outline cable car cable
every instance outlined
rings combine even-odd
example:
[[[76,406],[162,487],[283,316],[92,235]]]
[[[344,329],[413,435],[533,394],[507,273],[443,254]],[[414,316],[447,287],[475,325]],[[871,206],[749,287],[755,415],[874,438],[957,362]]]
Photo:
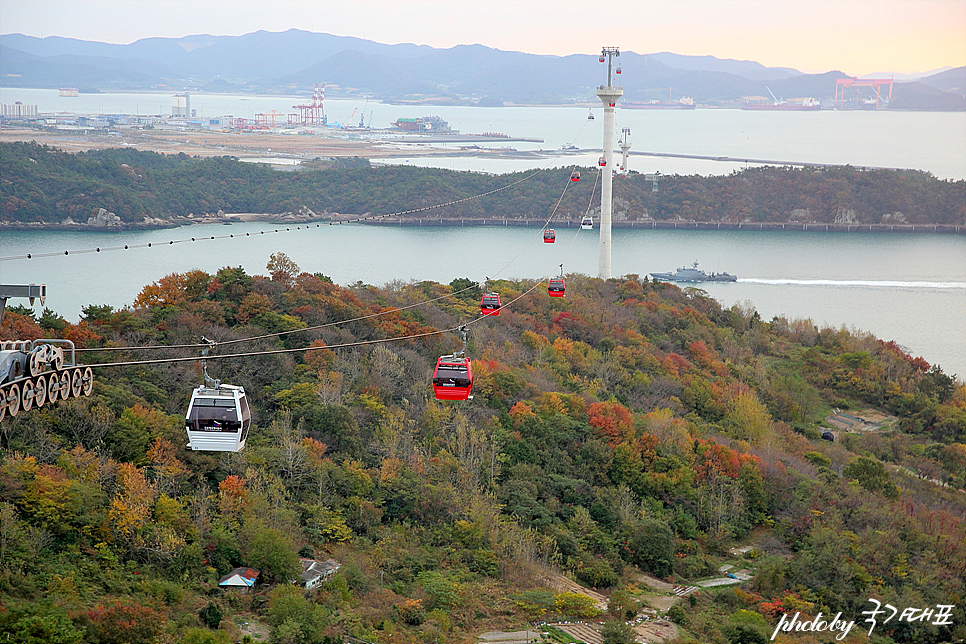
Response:
[[[306,347],[290,349],[267,350],[263,351],[214,355],[206,355],[203,360],[208,360],[243,357],[248,357],[303,352],[317,350],[333,349],[384,343],[438,335],[455,331],[465,324],[451,328],[412,335],[331,345],[323,347]],[[94,368],[129,366],[183,362],[191,362],[201,360],[200,356],[191,356],[189,357],[169,358],[135,361],[105,363],[85,365]]]
[[[327,323],[303,328],[223,341],[217,343],[223,345],[281,336],[295,333],[315,330],[364,320],[414,308],[450,297],[454,297],[466,291],[473,289],[477,285],[473,284],[463,289],[431,299],[400,307],[393,307],[389,310],[340,321]],[[189,345],[160,345],[136,347],[110,347],[74,349],[78,352],[132,350],[161,349],[186,348],[200,348],[206,346],[203,342]]]
[[[463,292],[473,289],[475,285],[471,285],[463,289],[442,296],[401,307],[394,307],[390,310],[384,311],[337,322],[333,322],[304,328],[218,342],[220,344],[233,344],[315,330],[364,320],[414,308],[450,297],[454,297]],[[189,348],[202,348],[204,344],[197,343],[186,345],[158,345],[143,347],[114,347],[80,348],[76,349],[77,352],[134,350]],[[552,220],[569,187],[570,181],[568,181],[543,227],[544,229]],[[494,275],[501,273],[520,257],[533,242],[532,239],[523,249]],[[597,180],[591,195],[591,200],[596,190]],[[526,178],[531,178],[535,173]]]
[[[223,345],[239,343],[309,331],[336,326],[399,312],[428,304],[450,297],[454,297],[461,293],[472,289],[476,285],[471,285],[458,291],[445,294],[439,297],[400,307],[393,307],[389,310],[345,320],[292,330],[222,341],[218,343]],[[182,345],[158,345],[143,347],[115,347],[81,348],[75,349],[78,352],[134,350],[200,348],[207,345],[201,343]],[[545,224],[544,229],[552,220],[569,187],[568,181]],[[532,239],[515,257],[496,273],[497,275],[503,271],[517,259],[533,243]],[[600,175],[599,171],[591,197],[591,201],[596,191],[597,181]],[[573,239],[567,251],[573,246]]]
[[[224,341],[218,344],[233,344],[267,338],[320,329],[372,318],[413,308],[444,299],[447,297],[455,296],[465,291],[472,289],[474,284],[458,291],[449,293],[442,296],[402,307],[394,307],[389,310],[371,314],[347,320],[298,329],[255,336]],[[157,345],[145,347],[109,347],[87,348],[76,349],[79,352],[102,351],[137,350],[164,349],[187,348],[199,348],[207,345],[197,343],[188,345]],[[407,211],[403,214],[460,203],[491,194],[504,190],[519,184],[535,176],[546,169],[545,167],[511,184],[476,196],[454,201],[447,204],[443,204]],[[568,181],[560,195],[543,227],[545,229],[553,219],[560,204],[569,188],[570,181]],[[533,243],[533,239],[513,258],[502,268],[494,274],[497,275],[502,272],[517,259]],[[128,249],[130,247],[151,247],[152,243],[138,245],[125,245],[121,247],[105,248],[104,250]],[[365,217],[347,221],[361,221],[369,219],[376,219],[394,215],[381,215],[379,216]],[[234,238],[234,233],[226,236],[211,236],[210,239]],[[100,252],[102,248],[98,248],[93,251],[89,250],[83,251],[75,251],[75,253],[88,252]],[[48,253],[50,254],[34,255],[37,257],[59,255],[59,253]],[[9,259],[16,259],[22,257],[17,256],[13,257],[0,258],[0,260]],[[169,245],[187,240],[181,240],[177,242],[172,240]],[[576,168],[576,163],[571,169],[571,174]],[[596,180],[595,187],[592,192],[591,199],[596,190]],[[106,365],[124,363],[102,363]],[[302,226],[297,226],[295,230],[300,230]],[[316,228],[322,225],[317,223]],[[278,228],[273,231],[278,233]],[[250,237],[250,232],[245,234]],[[192,242],[197,238],[191,238]],[[25,256],[29,259],[31,255]],[[306,226],[307,230],[311,226]],[[291,228],[286,228],[287,232]],[[66,255],[70,251],[65,251]],[[474,323],[479,320],[473,320]],[[264,234],[263,230],[260,234]]]
[[[569,179],[557,200],[549,217],[545,222],[540,232],[535,236],[522,248],[520,252],[498,271],[493,274],[498,275],[508,268],[512,264],[533,244],[536,239],[539,239],[543,231],[548,227],[568,190],[571,183]],[[576,164],[572,166],[572,170],[577,167]]]
[[[29,253],[24,255],[6,256],[0,256],[0,261],[43,258],[58,256],[63,256],[140,248],[152,248],[156,246],[169,246],[182,243],[199,241],[248,237],[272,233],[287,232],[292,231],[292,226],[281,229],[265,230],[245,233],[199,237],[161,242],[150,242],[138,244],[126,244],[122,246],[103,247],[42,253]],[[309,224],[296,226],[293,230],[309,229],[313,227],[320,228],[324,225],[339,225],[345,223],[355,223],[427,211],[463,203],[491,195],[514,187],[545,171],[556,158],[542,168],[508,185],[476,195],[444,203],[388,214],[364,216],[335,222],[331,221],[325,224]]]

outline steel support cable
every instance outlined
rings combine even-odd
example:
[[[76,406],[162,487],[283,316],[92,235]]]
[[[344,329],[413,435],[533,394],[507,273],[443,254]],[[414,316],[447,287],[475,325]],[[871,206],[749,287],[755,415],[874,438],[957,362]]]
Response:
[[[141,248],[152,248],[156,246],[169,246],[182,243],[208,240],[240,238],[275,233],[292,231],[292,226],[281,229],[265,230],[241,234],[233,234],[212,236],[196,237],[165,242],[150,242],[138,244],[127,244],[120,246],[103,247],[43,253],[29,253],[24,255],[6,256],[0,256],[0,261],[42,258],[57,256],[64,256]],[[491,195],[514,187],[545,171],[557,157],[543,167],[517,181],[502,187],[473,196],[445,203],[432,205],[390,214],[365,216],[336,222],[312,225],[308,224],[296,226],[293,230],[309,229],[313,227],[320,228],[324,225],[336,225],[381,219],[426,211],[463,203]]]
[[[444,299],[448,297],[454,297],[475,287],[469,286],[459,291],[446,294],[442,296],[402,307],[394,307],[390,310],[341,321],[286,331],[219,342],[219,344],[231,344],[273,337],[279,337],[290,334],[315,330],[373,318],[417,307]],[[139,347],[108,347],[75,349],[79,352],[137,350],[188,348],[199,348],[206,345],[198,343],[186,345],[170,345]],[[568,179],[567,183],[544,226],[545,229],[553,218],[564,196],[569,188],[570,180]],[[533,243],[532,239],[516,256],[494,275],[498,275],[513,263]],[[522,182],[545,170],[545,167],[515,183],[496,190],[502,190]],[[211,237],[211,239],[225,238],[221,237]],[[571,168],[572,173],[576,165]]]
[[[571,180],[568,178],[566,185],[558,198],[550,215],[543,225],[542,230],[533,237],[530,240],[521,250],[518,254],[511,259],[508,263],[493,275],[496,276],[500,274],[516,261],[534,242],[537,238],[538,240],[545,229],[546,230],[550,223],[553,219],[558,208],[570,186]],[[577,166],[575,165],[571,167],[571,174]]]
[[[290,349],[267,350],[263,351],[214,355],[208,355],[203,358],[207,360],[293,353],[379,344],[431,336],[458,331],[460,326],[447,329],[412,335],[331,345],[324,347],[306,347]],[[86,367],[97,368],[185,362],[189,362],[202,360],[201,356],[189,356],[191,357],[169,358],[134,361],[104,363],[84,365]]]
[[[232,358],[237,357],[248,357],[306,352],[316,350],[334,349],[377,344],[383,344],[397,341],[408,340],[454,332],[477,323],[490,316],[480,315],[466,323],[446,329],[412,335],[331,345],[323,347],[308,347],[215,355],[206,355],[205,360]],[[198,361],[202,357],[196,356],[189,357],[106,363],[86,365],[94,368],[128,366]],[[535,282],[531,287],[509,302],[505,306],[509,307],[528,295],[544,282],[549,276],[549,274],[541,280]],[[271,334],[263,337],[269,337],[280,334]],[[228,344],[232,341],[215,344]]]
[[[217,344],[221,345],[234,344],[273,337],[279,337],[290,334],[315,330],[341,325],[373,318],[414,308],[459,295],[459,294],[472,289],[476,285],[472,285],[455,292],[448,293],[436,298],[419,302],[402,307],[393,307],[389,310],[340,321],[298,329],[261,335],[222,341]],[[207,345],[201,343],[182,345],[161,345],[137,347],[132,346],[124,347],[79,348],[78,352],[137,350],[199,348]],[[544,227],[549,224],[553,217],[569,187],[569,179],[553,210]],[[495,274],[496,276],[514,262],[533,243],[532,239],[515,257]],[[576,233],[569,246],[565,256],[573,244],[576,237]],[[591,201],[596,191],[597,180],[591,195]],[[470,323],[480,321],[476,319]],[[577,233],[581,230],[578,226]],[[599,171],[596,179],[599,179]]]
[[[457,295],[473,288],[472,285],[458,291],[446,294],[442,296],[402,307],[394,307],[389,310],[356,318],[298,329],[224,341],[217,344],[233,344],[267,338],[320,329],[382,316],[417,307]],[[532,178],[547,169],[551,163],[560,158],[559,156],[550,160],[545,166],[516,182],[482,194],[447,203],[404,212],[399,214],[405,214],[461,203],[502,191],[520,184]],[[163,349],[202,348],[204,344],[196,343],[188,345],[168,345],[140,347],[108,347],[75,349],[78,352]],[[572,181],[568,180],[549,217],[543,226],[544,230],[553,219],[558,208]],[[126,245],[119,247],[89,249],[75,252],[74,254],[88,252],[99,252],[103,250],[114,250],[138,247],[151,247],[152,243],[138,245]],[[0,257],[0,261],[4,260],[37,257],[55,256],[61,253],[49,253],[45,254],[21,256]],[[532,239],[517,255],[494,275],[498,275],[522,255],[525,250],[533,243]],[[382,215],[355,219],[342,222],[331,222],[327,225],[335,223],[347,223],[387,217],[395,215]],[[229,238],[234,238],[234,233],[226,236],[211,236],[210,240]],[[474,323],[485,317],[481,315],[467,324]],[[182,242],[187,240],[169,241],[169,245]],[[586,124],[585,122],[577,136],[580,136]],[[576,170],[576,164],[571,167],[571,174]],[[591,195],[591,200],[596,190],[596,182]],[[302,226],[297,226],[295,230],[300,230]],[[64,251],[65,256],[71,251]],[[141,362],[146,365],[152,362]],[[194,242],[196,237],[189,240]],[[305,226],[306,230],[312,226]],[[276,228],[273,232],[280,232]],[[244,235],[250,236],[251,232]],[[329,348],[327,347],[314,347],[318,348]],[[107,365],[116,363],[104,363]],[[527,293],[534,289],[530,288]],[[315,226],[320,227],[321,223]],[[284,230],[289,231],[290,227]],[[259,233],[264,234],[265,230]]]
[[[468,290],[474,289],[474,284],[458,291],[445,294],[439,297],[419,302],[402,307],[393,307],[388,310],[337,322],[333,322],[297,329],[217,342],[220,345],[225,345],[287,335],[295,333],[311,331],[368,319],[402,311],[445,299],[449,297],[454,297]],[[92,348],[74,349],[77,352],[136,350],[188,348],[200,348],[208,345],[202,343],[182,345],[166,345]]]
[[[219,342],[219,344],[232,344],[266,338],[275,337],[325,328],[373,318],[421,306],[450,297],[454,297],[476,286],[472,285],[458,291],[446,294],[442,296],[402,307],[394,307],[389,310],[341,321],[286,331]],[[78,352],[95,351],[142,350],[151,349],[186,348],[199,348],[206,345],[200,344],[192,344],[190,345],[174,345],[139,347],[110,347],[77,349]],[[504,270],[518,258],[532,244],[531,240],[518,255],[496,273],[497,275]],[[569,185],[569,179],[548,220],[548,224],[552,218]],[[534,173],[520,180],[517,184],[538,174]],[[501,190],[516,184],[512,184],[498,190]],[[545,168],[537,172],[542,172]]]
[[[530,293],[538,286],[545,284],[552,274],[551,273],[535,283],[531,288],[512,300],[501,306],[501,309],[510,306]],[[564,260],[568,255],[581,231],[581,227],[578,227],[563,255]],[[598,170],[594,187],[591,194],[587,209],[588,213],[593,201],[593,199],[601,174]],[[480,316],[480,318],[470,321],[467,325],[473,324],[477,322],[485,316]]]

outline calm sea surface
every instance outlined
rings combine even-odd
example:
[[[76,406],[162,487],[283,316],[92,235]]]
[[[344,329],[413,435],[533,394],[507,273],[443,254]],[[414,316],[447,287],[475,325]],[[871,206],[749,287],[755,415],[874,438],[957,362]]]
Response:
[[[355,224],[312,228],[240,238],[236,235],[276,228],[262,222],[116,234],[61,232],[3,232],[0,255],[9,256],[159,242],[155,247],[0,262],[0,284],[47,283],[47,306],[74,322],[87,304],[130,305],[143,287],[170,273],[199,269],[212,273],[225,266],[242,266],[250,274],[265,274],[270,254],[282,250],[305,271],[324,273],[343,286],[358,281],[380,286],[395,280],[430,280],[447,283],[455,278],[542,278],[557,271],[562,262],[567,273],[597,274],[598,232],[557,227],[557,244],[543,244],[539,228],[466,227],[395,227]],[[613,230],[613,273],[619,275],[669,271],[697,260],[705,270],[737,274],[738,283],[708,283],[701,286],[726,307],[736,303],[755,307],[766,321],[777,315],[811,319],[818,324],[859,329],[900,344],[950,373],[966,376],[966,237],[954,235],[644,230]],[[186,240],[193,236],[200,241],[166,245],[168,240]],[[231,233],[234,239],[201,239]]]
[[[739,283],[702,285],[725,306],[740,303],[755,307],[765,320],[780,315],[861,330],[900,344],[950,373],[966,378],[966,236],[727,231],[614,230],[613,273],[617,275],[669,271],[697,260],[705,270],[738,274]],[[26,260],[0,261],[0,284],[47,283],[47,306],[73,321],[87,304],[130,305],[141,289],[164,275],[198,268],[212,273],[223,266],[243,266],[250,274],[264,274],[270,253],[283,251],[308,272],[323,272],[341,284],[421,280],[448,282],[457,277],[543,278],[564,262],[566,273],[597,274],[597,232],[558,229],[556,245],[539,244],[537,228],[407,228],[343,225],[223,240]],[[745,166],[741,163],[633,156],[634,151],[919,169],[949,180],[966,180],[966,113],[839,112],[753,112],[699,109],[692,111],[617,110],[616,127],[631,129],[631,170],[669,174],[726,174]],[[397,118],[436,114],[464,133],[502,132],[514,137],[543,138],[543,143],[502,143],[522,151],[555,150],[570,143],[586,151],[576,155],[517,158],[416,157],[395,159],[399,163],[500,173],[531,168],[595,164],[602,138],[602,110],[595,106],[596,120],[587,120],[587,107],[430,108],[326,99],[328,121],[357,124],[363,110],[372,127],[384,127]],[[117,234],[52,231],[2,232],[0,257],[224,235],[275,229],[273,225],[254,223]],[[170,114],[171,93],[91,93],[74,98],[59,97],[56,90],[0,88],[0,102],[37,104],[40,113],[95,114]],[[248,118],[274,110],[286,114],[306,98],[217,95],[192,93],[192,106],[203,119],[231,115]]]

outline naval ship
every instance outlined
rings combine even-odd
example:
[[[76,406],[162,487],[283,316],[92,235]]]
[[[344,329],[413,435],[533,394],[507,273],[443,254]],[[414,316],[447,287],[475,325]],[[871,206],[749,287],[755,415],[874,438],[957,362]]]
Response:
[[[674,273],[649,273],[655,280],[669,281],[698,282],[737,282],[737,277],[726,272],[709,274],[704,271],[698,269],[698,263],[696,260],[691,267],[684,267],[678,268]]]

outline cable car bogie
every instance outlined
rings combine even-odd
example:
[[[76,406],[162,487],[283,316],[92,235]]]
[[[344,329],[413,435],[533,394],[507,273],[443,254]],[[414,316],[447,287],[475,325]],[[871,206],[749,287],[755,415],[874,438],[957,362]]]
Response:
[[[93,373],[92,368],[77,364],[74,358],[75,350],[72,341],[59,339],[39,339],[35,340],[12,340],[0,342],[0,421],[8,415],[13,417],[22,412],[29,412],[60,400],[66,400],[72,397],[90,396],[93,390]]]

